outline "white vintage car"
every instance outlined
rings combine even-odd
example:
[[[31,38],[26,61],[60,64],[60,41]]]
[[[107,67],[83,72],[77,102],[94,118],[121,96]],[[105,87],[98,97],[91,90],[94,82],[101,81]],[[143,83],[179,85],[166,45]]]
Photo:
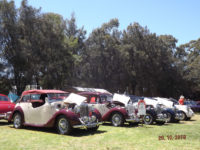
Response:
[[[123,122],[128,122],[131,124],[137,124],[140,122],[141,118],[141,116],[146,114],[146,111],[145,104],[141,102],[138,107],[127,103],[130,101],[130,97],[124,95],[118,94],[114,94],[114,96],[111,94],[106,92],[106,93],[90,91],[88,92],[83,92],[77,93],[86,97],[87,97],[87,102],[91,104],[90,105],[94,106],[100,112],[102,116],[102,121],[107,122],[111,122],[113,126],[121,126],[125,123]],[[94,98],[94,102],[93,100]]]
[[[13,112],[8,119],[11,121],[13,120],[14,127],[18,129],[23,126],[46,127],[56,127],[59,134],[69,134],[73,128],[88,128],[92,130],[97,130],[101,121],[101,115],[98,110],[97,110],[83,102],[87,99],[85,97],[75,94],[71,93],[70,95],[66,92],[58,90],[31,90],[23,92],[21,98],[18,103],[17,103]]]
[[[147,124],[153,124],[153,122],[156,122],[158,124],[164,124],[166,121],[168,116],[166,110],[163,109],[160,103],[153,99],[152,98],[144,97],[144,100],[147,106],[147,113],[144,117],[144,123]]]
[[[179,110],[180,112],[181,110],[182,115],[181,113],[181,118],[179,119],[184,120],[190,120],[191,118],[194,114],[194,113],[190,107],[186,105],[180,105],[176,104],[169,99],[167,98],[155,97],[156,100],[161,103],[168,108],[172,108],[172,109],[174,108]]]

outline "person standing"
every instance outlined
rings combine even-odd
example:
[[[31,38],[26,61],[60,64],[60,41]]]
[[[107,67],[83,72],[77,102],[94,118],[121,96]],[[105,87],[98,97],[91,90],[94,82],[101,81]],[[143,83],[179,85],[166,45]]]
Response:
[[[181,95],[179,101],[179,105],[184,105],[184,98],[185,100],[184,96]]]

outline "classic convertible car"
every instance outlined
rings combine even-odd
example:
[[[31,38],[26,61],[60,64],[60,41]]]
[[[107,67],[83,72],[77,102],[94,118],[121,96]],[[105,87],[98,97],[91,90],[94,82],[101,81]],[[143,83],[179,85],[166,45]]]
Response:
[[[73,128],[84,128],[92,130],[97,130],[101,122],[101,114],[96,109],[83,102],[87,99],[85,97],[75,94],[71,93],[70,95],[66,92],[58,90],[31,90],[27,91],[24,91],[12,114],[10,115],[9,120],[13,120],[14,128],[20,128],[23,126],[46,127],[56,127],[59,134],[69,134]]]
[[[112,94],[105,92],[107,93],[99,92],[81,92],[77,94],[79,94],[84,96],[87,97],[87,102],[89,103],[97,109],[98,109],[102,116],[102,121],[107,122],[111,122],[113,126],[121,126],[125,123],[123,122],[128,122],[131,124],[138,124],[140,121],[140,117],[146,113],[146,109],[143,104],[145,103],[140,103],[142,104],[141,106],[143,107],[137,107],[137,108],[133,105],[128,103],[130,99],[130,97],[123,95],[118,94],[114,94],[114,97]]]
[[[0,119],[8,119],[7,116],[8,118],[7,114],[11,114],[14,109],[15,105],[16,104],[12,103],[8,97],[9,96],[3,95],[5,94],[0,94]]]

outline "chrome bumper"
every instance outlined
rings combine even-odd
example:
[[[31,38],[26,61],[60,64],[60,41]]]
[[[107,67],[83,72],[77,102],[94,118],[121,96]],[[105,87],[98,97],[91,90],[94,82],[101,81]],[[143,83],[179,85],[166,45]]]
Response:
[[[127,123],[128,122],[140,122],[142,120],[138,118],[128,118],[130,119],[125,119]]]
[[[2,114],[0,114],[0,119],[5,119],[6,118],[6,114],[4,113]]]
[[[182,113],[176,113],[175,116],[176,121],[177,120],[181,120],[182,116]]]
[[[102,124],[102,122],[98,122],[96,123],[91,123],[78,125],[74,125],[73,128],[81,128],[85,129],[89,128],[93,128]]]
[[[165,116],[162,114],[158,114],[156,120],[157,121],[161,121],[165,122],[167,120],[167,116]]]

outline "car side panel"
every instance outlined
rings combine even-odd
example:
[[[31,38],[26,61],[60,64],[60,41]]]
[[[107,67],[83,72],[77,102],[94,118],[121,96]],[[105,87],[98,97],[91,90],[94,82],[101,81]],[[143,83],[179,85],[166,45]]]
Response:
[[[45,124],[37,124],[25,123],[26,126],[42,127],[51,127],[55,126],[56,120],[58,116],[62,115],[66,116],[66,117],[69,121],[72,126],[74,125],[78,125],[81,124],[78,118],[79,117],[77,113],[76,115],[74,112],[64,109],[63,109],[59,111],[58,111],[54,114],[52,116]]]
[[[15,106],[15,104],[10,102],[11,101],[0,101],[0,113],[5,113],[10,111],[14,111],[13,110]]]
[[[109,112],[110,109],[104,104],[88,104],[92,106],[99,111],[102,116],[103,116],[108,112]]]
[[[24,114],[24,113],[21,107],[16,105],[11,115],[9,116],[8,121],[12,121],[15,113],[18,112],[21,114],[22,118],[22,122],[24,122],[24,117],[25,119]]]
[[[127,112],[125,108],[117,107],[113,107],[115,108],[112,108],[106,113],[102,116],[102,120],[105,121],[111,121],[109,120],[112,114],[116,112],[121,113],[126,120],[128,117],[128,116]]]

